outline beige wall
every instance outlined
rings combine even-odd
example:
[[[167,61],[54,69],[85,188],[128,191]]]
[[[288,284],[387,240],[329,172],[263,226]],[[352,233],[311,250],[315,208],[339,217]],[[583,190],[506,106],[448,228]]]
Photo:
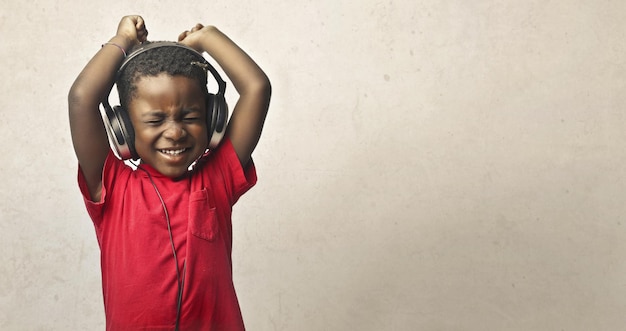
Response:
[[[2,158],[0,165],[0,330],[98,330],[104,326],[97,241],[75,183],[76,165],[68,130],[66,95],[72,80],[101,44],[113,35],[120,17],[130,12],[144,15],[152,39],[172,39],[197,22],[217,25],[252,55],[273,80],[274,94],[266,129],[255,155],[260,179],[258,186],[238,202],[234,217],[234,274],[246,324],[252,330],[621,330],[626,324],[626,167],[625,93],[626,77],[626,2],[569,0],[385,1],[120,1],[0,1],[0,123]]]

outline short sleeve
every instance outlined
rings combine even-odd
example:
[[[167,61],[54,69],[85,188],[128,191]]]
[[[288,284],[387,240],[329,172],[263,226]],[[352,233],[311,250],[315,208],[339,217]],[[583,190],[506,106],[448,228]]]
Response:
[[[115,189],[116,178],[119,179],[125,176],[127,177],[131,175],[132,169],[123,163],[124,162],[116,158],[112,151],[109,151],[103,168],[102,179],[102,191],[100,201],[92,201],[84,175],[79,164],[78,175],[78,184],[88,213],[95,225],[99,225],[102,220],[103,212],[107,199],[107,194]]]
[[[252,158],[246,168],[243,168],[231,142],[228,138],[225,138],[218,148],[211,152],[209,156],[207,171],[213,172],[209,177],[221,181],[227,194],[231,206],[235,204],[239,198],[256,184],[257,180],[257,175],[255,165]]]

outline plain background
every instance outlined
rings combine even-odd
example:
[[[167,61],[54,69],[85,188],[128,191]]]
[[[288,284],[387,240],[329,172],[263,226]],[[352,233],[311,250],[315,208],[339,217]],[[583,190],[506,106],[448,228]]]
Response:
[[[626,1],[541,0],[293,1],[217,1],[153,0],[121,1],[0,0],[0,123],[2,159],[0,163],[0,330],[96,330],[104,328],[98,245],[76,184],[77,166],[70,139],[66,97],[72,81],[101,44],[113,36],[122,15],[142,14],[153,40],[171,40],[197,22],[216,25],[246,50],[270,76],[275,91],[263,137],[254,154],[260,183],[239,201],[234,212],[234,276],[246,325],[251,330],[622,330],[626,324],[626,167],[626,95]],[[227,97],[232,103],[236,98],[232,86]]]

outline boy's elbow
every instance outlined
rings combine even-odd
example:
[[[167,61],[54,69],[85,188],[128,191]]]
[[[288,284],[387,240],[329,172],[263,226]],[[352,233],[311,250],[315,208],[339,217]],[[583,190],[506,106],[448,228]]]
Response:
[[[99,102],[95,96],[87,89],[81,87],[81,86],[74,84],[70,89],[67,96],[68,100],[68,104],[70,112],[77,109],[91,108],[98,105]]]
[[[256,79],[248,81],[244,88],[238,90],[241,96],[246,96],[246,98],[254,98],[260,102],[269,103],[271,96],[272,91],[272,87],[270,82],[264,74],[263,76]]]
[[[271,98],[272,90],[271,82],[266,78],[266,79],[262,89],[264,94],[268,100]]]
[[[271,82],[267,76],[263,75],[264,76],[260,79],[259,79],[255,87],[256,92],[264,98],[268,100],[269,100],[271,96],[272,90]]]
[[[70,88],[68,95],[68,103],[70,107],[70,109],[74,106],[79,105],[87,100],[85,91],[75,84]]]
[[[259,70],[256,74],[249,77],[248,83],[248,87],[264,93],[271,94],[271,83],[268,76],[262,71]]]
[[[271,84],[269,80],[266,80],[266,83],[262,85],[261,89],[260,87],[261,93],[260,91],[261,98],[264,102],[265,106],[265,110],[266,114],[269,109],[269,105],[271,97],[272,92],[272,88]]]

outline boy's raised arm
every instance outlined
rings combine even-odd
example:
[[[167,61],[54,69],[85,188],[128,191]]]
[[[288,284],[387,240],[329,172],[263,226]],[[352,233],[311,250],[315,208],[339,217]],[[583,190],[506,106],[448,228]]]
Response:
[[[102,171],[109,148],[107,137],[99,111],[99,104],[109,93],[115,81],[116,72],[124,58],[126,50],[130,49],[133,45],[146,40],[147,32],[143,19],[139,16],[124,16],[118,26],[117,33],[89,62],[77,77],[68,94],[68,103],[71,134],[76,155],[87,184],[92,201],[99,201],[102,188]]]
[[[249,163],[251,155],[259,140],[268,109],[271,95],[271,85],[268,78],[261,68],[240,48],[230,39],[215,27],[198,24],[190,30],[180,34],[178,41],[201,52],[206,51],[221,67],[228,76],[239,94],[239,98],[231,116],[227,131],[227,135],[231,141],[241,163],[244,167]]]

